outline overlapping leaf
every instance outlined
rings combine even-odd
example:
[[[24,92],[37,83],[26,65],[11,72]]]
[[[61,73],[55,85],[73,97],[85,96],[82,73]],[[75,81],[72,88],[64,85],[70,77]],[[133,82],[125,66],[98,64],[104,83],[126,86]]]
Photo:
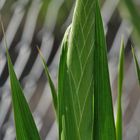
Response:
[[[73,19],[72,26],[70,31],[69,36],[65,37],[66,39],[63,45],[67,46],[62,49],[62,53],[60,63],[59,78],[58,82],[59,82],[58,88],[59,88],[58,96],[59,100],[59,132],[60,140],[63,133],[63,138],[66,140],[72,139],[77,140],[90,140],[94,139],[99,140],[115,140],[115,127],[114,123],[113,110],[110,85],[108,68],[106,46],[103,28],[98,1],[96,0],[77,0],[76,6]],[[68,51],[67,49],[68,45]]]
[[[74,133],[76,134],[74,135],[79,137],[76,139],[85,140],[83,139],[91,140],[93,136],[93,121],[94,123],[93,108],[93,59],[94,45],[95,23],[95,10],[94,12],[95,5],[95,1],[84,0],[80,1],[78,0],[76,4],[75,14],[74,15],[72,24],[72,28],[70,32],[68,47],[67,66],[68,84],[70,89],[69,92],[64,91],[66,95],[71,97],[67,99],[70,105],[66,108],[74,115],[76,129]],[[66,122],[70,127],[72,123],[68,122],[68,120],[70,120],[70,116],[67,115],[69,119],[67,119],[66,118]],[[69,132],[67,137],[71,137]],[[65,130],[68,132],[70,131]],[[71,98],[71,100],[68,99]]]
[[[69,27],[66,32],[64,38],[62,42],[62,53],[60,59],[59,69],[58,86],[58,98],[59,116],[59,139],[62,140],[69,140],[74,139],[79,140],[79,135],[76,123],[75,115],[73,111],[75,106],[74,107],[73,100],[70,87],[70,83],[69,79],[68,70],[66,62],[67,58],[67,54],[69,38],[70,27]]]
[[[62,43],[62,52],[60,60],[59,74],[58,81],[58,99],[57,97],[54,85],[52,81],[45,63],[45,61],[42,56],[42,58],[46,73],[51,89],[53,98],[54,106],[56,110],[59,123],[59,139],[62,140],[116,140],[116,133],[117,131],[117,140],[121,140],[122,138],[121,97],[122,92],[123,70],[123,47],[121,52],[119,74],[119,86],[118,109],[116,132],[115,130],[114,120],[113,113],[113,108],[111,94],[111,90],[109,76],[107,56],[106,45],[101,16],[99,7],[98,0],[77,0],[71,29],[69,28],[66,33]],[[12,97],[14,110],[15,120],[17,135],[17,140],[40,140],[39,135],[29,108],[19,83],[16,77],[8,52],[7,51],[8,64],[11,82],[12,92]],[[139,68],[136,58],[134,56],[139,78]]]

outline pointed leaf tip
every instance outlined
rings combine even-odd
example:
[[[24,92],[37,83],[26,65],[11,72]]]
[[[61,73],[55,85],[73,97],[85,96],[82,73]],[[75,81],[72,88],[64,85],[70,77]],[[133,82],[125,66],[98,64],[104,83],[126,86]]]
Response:
[[[56,113],[57,116],[57,105],[58,107],[57,103],[58,105],[57,100],[57,93],[53,82],[49,73],[49,71],[46,63],[42,53],[39,48],[38,46],[37,48],[39,53],[44,67],[46,76],[47,76],[51,91],[52,95],[53,102]]]
[[[14,112],[14,116],[16,131],[16,139],[19,140],[40,140],[40,137],[37,129],[32,115],[29,107],[19,82],[14,71],[14,70],[9,54],[8,50],[6,50],[7,55],[8,65],[10,79],[12,95],[12,101]]]

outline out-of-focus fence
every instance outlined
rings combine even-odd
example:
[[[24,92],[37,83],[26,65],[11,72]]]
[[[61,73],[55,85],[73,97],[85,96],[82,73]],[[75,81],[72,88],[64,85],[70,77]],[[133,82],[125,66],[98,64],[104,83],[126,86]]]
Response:
[[[49,67],[49,70],[54,81],[57,86],[57,75],[60,51],[60,44],[66,28],[71,22],[75,1],[76,0],[5,0],[0,0],[0,11],[4,25],[8,47],[16,73],[19,78],[32,111],[42,139],[45,140],[57,140],[58,136],[57,133],[57,125],[54,116],[50,91],[48,84],[36,46],[39,46],[44,56]],[[110,76],[113,94],[113,102],[115,107],[117,95],[117,68],[120,45],[122,34],[124,38],[126,46],[125,51],[125,78],[124,82],[123,105],[124,140],[138,140],[140,132],[140,122],[139,118],[140,114],[140,92],[134,69],[131,51],[132,40],[131,35],[133,31],[133,27],[127,19],[121,17],[122,14],[118,8],[120,4],[120,0],[107,0],[102,2],[102,9],[101,7],[107,41]],[[0,140],[14,140],[15,138],[14,124],[12,112],[8,71],[4,46],[4,39],[0,28],[0,40],[1,38],[0,47]],[[136,48],[136,54],[140,57],[140,50]]]

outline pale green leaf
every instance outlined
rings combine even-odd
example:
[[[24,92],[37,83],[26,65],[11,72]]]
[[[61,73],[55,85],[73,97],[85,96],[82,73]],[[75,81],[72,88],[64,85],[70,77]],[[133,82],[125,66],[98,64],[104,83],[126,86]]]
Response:
[[[116,140],[122,140],[122,106],[121,102],[122,94],[122,90],[124,75],[124,41],[122,40],[120,52],[119,64],[118,71],[118,92],[117,107],[117,111],[116,126]]]
[[[52,95],[54,107],[57,115],[57,105],[58,107],[57,98],[57,93],[55,87],[51,78],[49,72],[46,62],[39,48],[38,49],[38,50],[40,54],[41,58],[45,71],[47,77],[50,87]]]

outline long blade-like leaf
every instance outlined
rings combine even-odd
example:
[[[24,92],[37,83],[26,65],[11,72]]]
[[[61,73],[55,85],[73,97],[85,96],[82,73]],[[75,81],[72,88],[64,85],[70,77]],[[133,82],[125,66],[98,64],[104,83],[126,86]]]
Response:
[[[118,73],[118,98],[117,103],[118,101],[117,106],[118,104],[117,111],[116,126],[116,140],[122,140],[122,107],[121,103],[122,91],[124,73],[124,43],[122,39],[120,54],[119,62]]]
[[[8,67],[10,79],[12,95],[12,101],[14,112],[14,116],[16,132],[16,139],[19,140],[40,140],[40,137],[37,129],[33,118],[29,107],[25,97],[24,96],[22,89],[14,71],[14,70],[10,57],[7,47],[7,45],[5,33],[2,20],[1,21],[1,16],[0,18],[0,22],[2,27],[3,35],[4,33],[5,45],[6,51],[8,63]]]
[[[93,61],[95,37],[95,6],[96,0],[77,0],[75,11],[74,15],[71,29],[68,49],[67,64],[69,80],[70,90],[67,94],[71,94],[72,98],[71,106],[74,106],[72,110],[72,114],[74,114],[75,121],[76,125],[76,129],[75,134],[78,130],[78,138],[81,140],[92,140],[93,138],[94,115],[93,100],[94,89],[93,64],[94,66]],[[67,136],[70,137],[70,134]]]
[[[108,68],[106,46],[103,28],[98,1],[96,0],[77,0],[76,6],[72,23],[72,25],[68,41],[68,54],[63,58],[64,66],[60,72],[64,72],[60,77],[62,76],[62,82],[65,78],[65,82],[62,83],[61,91],[59,96],[63,94],[64,100],[59,100],[65,102],[64,107],[59,106],[61,110],[63,108],[63,112],[65,119],[65,124],[66,136],[65,134],[67,140],[71,139],[82,140],[115,140],[116,138],[115,131],[115,127],[113,114],[113,110],[110,85]],[[62,123],[62,116],[61,121]]]
[[[137,58],[134,51],[133,46],[132,48],[132,52],[135,64],[137,75],[139,83],[140,86],[140,69]]]
[[[72,139],[79,140],[78,131],[76,124],[75,116],[73,111],[74,107],[72,102],[72,95],[70,93],[70,85],[69,78],[67,70],[68,72],[68,70],[66,62],[67,58],[67,54],[69,39],[70,27],[69,27],[66,32],[64,36],[64,38],[62,42],[62,51],[60,59],[59,69],[58,86],[58,102],[59,110],[59,139],[62,140],[70,140]]]
[[[16,131],[16,139],[19,140],[40,140],[40,137],[37,129],[33,118],[27,102],[25,98],[19,82],[17,79],[16,75],[14,71],[8,51],[7,49],[7,54],[8,64],[10,79],[12,94],[12,102],[14,111],[14,115]]]
[[[57,100],[57,95],[55,87],[51,78],[49,72],[46,62],[40,50],[39,51],[39,47],[38,50],[40,54],[41,58],[45,71],[47,77],[50,87],[52,95],[54,107],[57,115],[57,105],[58,107]]]
[[[94,61],[94,103],[95,109],[94,130],[94,139],[97,140],[114,140],[116,139],[115,128],[114,118],[113,113],[113,109],[112,100],[110,83],[109,76],[108,65],[107,54],[106,43],[104,34],[103,25],[100,12],[99,6],[98,2],[96,2],[95,23],[95,42]]]
[[[58,81],[58,98],[59,114],[59,140],[66,140],[66,133],[65,114],[64,116],[65,112],[65,102],[66,98],[65,100],[64,87],[65,89],[64,83],[66,83],[65,78],[66,73],[67,69],[66,64],[67,53],[68,45],[68,36],[70,35],[68,35],[70,31],[70,29],[67,29],[67,30],[64,36],[61,46],[61,53],[59,65]]]

